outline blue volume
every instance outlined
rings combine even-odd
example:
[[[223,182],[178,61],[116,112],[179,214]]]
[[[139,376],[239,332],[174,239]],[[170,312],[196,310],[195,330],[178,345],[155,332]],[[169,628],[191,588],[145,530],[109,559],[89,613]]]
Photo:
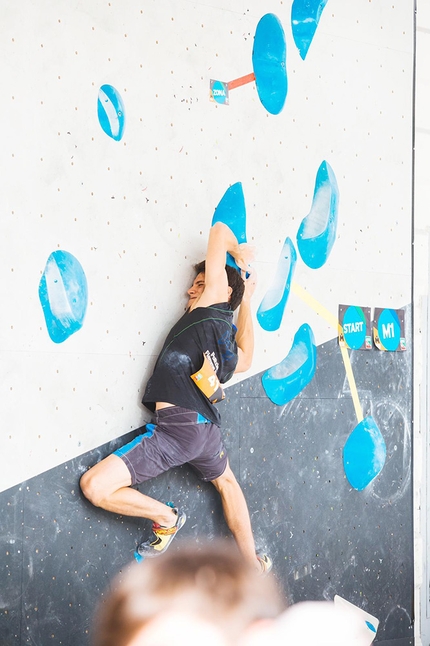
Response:
[[[322,12],[328,0],[294,0],[292,5],[291,16],[291,21],[293,37],[302,59],[305,59],[319,23]]]
[[[311,268],[318,269],[326,262],[336,239],[339,198],[339,191],[335,175],[329,163],[323,160],[317,172],[311,210],[301,223],[297,235],[297,243],[300,254],[305,264]]]
[[[286,64],[286,43],[284,31],[280,20],[273,14],[266,14],[260,20],[256,29],[252,57],[252,61],[258,95],[262,104],[269,113],[276,115],[282,110],[287,96],[288,86]]]
[[[246,210],[243,190],[241,182],[237,182],[229,187],[226,191],[216,208],[213,216],[211,226],[218,222],[224,223],[231,229],[239,243],[244,243],[247,241],[246,234]],[[239,270],[239,269],[231,255],[227,253],[227,264]]]
[[[297,254],[291,239],[287,236],[279,259],[275,276],[271,285],[267,291],[257,311],[257,318],[262,328],[267,331],[276,331],[280,327],[290,291],[292,277],[296,264]]]
[[[309,383],[312,379],[315,373],[317,360],[317,351],[313,332],[311,328],[308,324],[303,324],[298,330],[294,338],[292,346],[289,353],[282,362],[274,366],[265,372],[262,378],[262,384],[266,394],[272,402],[278,405],[284,405],[296,397]]]
[[[385,463],[386,457],[386,447],[384,439],[373,417],[368,416],[357,425],[348,438],[345,444],[343,454],[344,469],[347,479],[353,488],[360,491],[369,485],[372,481],[381,471]]]

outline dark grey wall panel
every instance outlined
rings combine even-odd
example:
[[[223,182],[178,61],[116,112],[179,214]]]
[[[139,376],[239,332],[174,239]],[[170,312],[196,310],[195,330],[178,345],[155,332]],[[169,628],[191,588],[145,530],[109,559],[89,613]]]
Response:
[[[377,639],[381,646],[408,646],[413,642],[413,558],[411,458],[411,353],[354,352],[350,357],[364,414],[373,414],[387,444],[387,461],[380,475],[361,493],[351,488],[343,472],[342,452],[345,441],[357,422],[336,339],[318,348],[318,368],[312,383],[292,402],[281,408],[271,403],[264,393],[259,374],[227,390],[227,399],[220,404],[224,425],[224,435],[232,467],[243,487],[248,502],[258,547],[269,551],[275,561],[275,573],[288,600],[331,599],[336,593],[381,619]],[[78,484],[80,475],[90,466],[135,435],[132,433],[0,494],[2,520],[0,590],[0,639],[2,646],[62,644],[66,646],[87,645],[92,615],[97,600],[107,588],[113,576],[132,561],[136,542],[150,531],[150,521],[119,517],[92,507],[81,495]],[[228,536],[218,497],[212,485],[200,483],[186,465],[141,486],[141,490],[162,500],[172,501],[186,509],[189,519],[171,549],[187,540],[197,544],[207,537]]]
[[[32,565],[27,559],[28,555],[23,538],[24,530],[23,508],[24,493],[22,487],[15,487],[4,494],[0,494],[0,508],[2,533],[0,540],[0,559],[1,569],[0,592],[0,610],[1,616],[0,635],[5,639],[7,644],[19,644],[19,639],[21,632],[21,621],[20,612],[23,594],[26,592],[32,572]]]

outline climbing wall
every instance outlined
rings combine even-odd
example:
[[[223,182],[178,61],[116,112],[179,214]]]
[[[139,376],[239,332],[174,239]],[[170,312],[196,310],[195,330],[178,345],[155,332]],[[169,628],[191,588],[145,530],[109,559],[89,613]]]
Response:
[[[413,573],[410,396],[411,376],[410,356],[406,353],[359,353],[354,359],[360,393],[366,394],[368,410],[376,418],[387,443],[387,459],[381,474],[361,492],[351,487],[342,470],[342,449],[356,420],[337,341],[332,340],[318,346],[316,375],[310,384],[290,403],[280,408],[268,399],[261,384],[261,373],[227,390],[227,398],[220,405],[224,423],[224,436],[231,464],[242,485],[249,506],[257,548],[269,552],[274,561],[274,574],[287,604],[310,599],[332,600],[337,594],[378,620],[376,641],[384,646],[413,646]],[[77,482],[84,470],[135,436],[130,433],[10,489],[0,495],[0,511],[4,520],[0,548],[2,554],[0,632],[4,646],[23,644],[88,644],[95,605],[109,587],[112,578],[134,560],[133,553],[137,542],[150,533],[150,521],[116,516],[95,508],[82,497]],[[186,465],[139,487],[142,492],[163,500],[172,500],[187,511],[188,520],[170,549],[192,542],[197,550],[208,539],[230,536],[223,519],[220,499],[211,484],[200,482]]]
[[[211,222],[226,221],[240,240],[255,244],[258,287],[253,301],[257,351],[251,371],[232,381],[222,411],[232,464],[245,489],[258,542],[275,554],[275,570],[290,601],[341,595],[378,618],[377,641],[408,645],[412,631],[411,444],[411,342],[410,335],[413,40],[413,1],[394,4],[358,0],[353,9],[339,0],[292,1],[252,2],[140,2],[10,2],[2,3],[2,194],[0,362],[1,379],[0,498],[3,519],[0,604],[5,643],[72,643],[70,625],[82,641],[90,627],[92,602],[129,558],[144,526],[91,508],[79,494],[79,475],[150,418],[139,402],[165,333],[184,310],[193,263],[202,259]],[[210,514],[209,534],[223,533],[219,505],[209,487],[197,485],[185,467],[170,477],[164,476],[145,488],[161,499],[176,492],[192,518],[183,536],[200,540],[199,519]]]

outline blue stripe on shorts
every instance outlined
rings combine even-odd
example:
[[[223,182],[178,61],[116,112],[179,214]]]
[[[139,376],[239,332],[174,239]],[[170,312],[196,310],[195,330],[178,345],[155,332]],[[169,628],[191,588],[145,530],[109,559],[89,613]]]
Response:
[[[113,456],[114,455],[121,457],[136,446],[136,445],[140,443],[143,438],[148,437],[152,437],[154,433],[155,428],[155,424],[149,423],[144,426],[148,430],[144,433],[139,435],[130,442],[113,452]]]
[[[197,419],[196,421],[198,424],[203,423],[210,423],[210,420],[209,420],[199,413],[197,413]]]

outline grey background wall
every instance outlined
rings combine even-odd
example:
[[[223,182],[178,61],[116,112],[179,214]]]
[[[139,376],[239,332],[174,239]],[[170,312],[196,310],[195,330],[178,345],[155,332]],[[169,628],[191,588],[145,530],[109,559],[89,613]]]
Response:
[[[131,557],[136,536],[148,529],[134,520],[115,519],[88,506],[78,491],[78,476],[148,418],[138,403],[165,331],[184,309],[181,299],[191,277],[191,264],[201,259],[214,210],[229,186],[240,180],[245,194],[247,238],[258,244],[256,310],[270,287],[286,236],[295,241],[302,220],[311,210],[317,168],[327,159],[334,171],[340,195],[335,246],[323,266],[314,271],[298,256],[292,290],[279,328],[271,333],[256,321],[256,354],[252,370],[228,389],[229,402],[222,404],[232,463],[244,487],[250,505],[257,541],[274,553],[276,574],[290,599],[345,597],[381,619],[377,640],[410,643],[412,622],[411,393],[410,334],[406,353],[385,353],[375,350],[340,353],[336,338],[339,303],[399,309],[411,304],[412,129],[414,2],[391,4],[358,0],[353,9],[340,0],[327,0],[306,58],[301,58],[293,38],[292,2],[266,2],[263,11],[275,13],[284,29],[288,88],[284,109],[277,115],[267,113],[254,83],[232,90],[229,107],[209,101],[210,79],[230,80],[251,72],[254,34],[262,14],[259,2],[154,2],[122,3],[6,2],[2,4],[3,97],[0,114],[4,129],[0,162],[3,181],[1,221],[0,413],[3,422],[0,440],[0,504],[3,510],[1,549],[1,630],[7,643],[71,643],[83,639],[90,624],[91,603]],[[64,251],[78,261],[89,292],[82,328],[60,342],[51,339],[40,298],[40,282],[53,252]],[[307,388],[284,406],[273,405],[260,384],[262,374],[287,356],[298,328],[305,322],[312,327],[318,349],[317,372]],[[343,446],[357,422],[357,403],[363,414],[375,417],[387,447],[387,460],[379,476],[360,493],[349,486],[342,464]],[[153,484],[153,492],[161,497],[176,491],[191,515],[182,535],[199,543],[201,517],[213,536],[226,531],[211,487],[198,487],[186,468]],[[120,141],[106,135],[97,114],[99,89],[109,83],[123,99],[125,131]],[[345,377],[349,360],[355,383]]]

